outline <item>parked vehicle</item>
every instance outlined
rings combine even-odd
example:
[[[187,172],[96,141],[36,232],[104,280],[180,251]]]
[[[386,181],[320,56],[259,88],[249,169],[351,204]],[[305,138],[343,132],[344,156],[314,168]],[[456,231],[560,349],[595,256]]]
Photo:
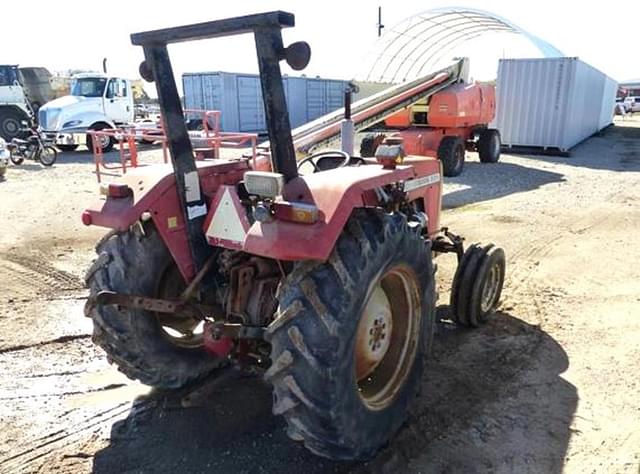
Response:
[[[97,258],[85,274],[89,293],[84,313],[93,320],[93,339],[125,375],[157,388],[176,388],[207,376],[218,377],[235,368],[262,375],[273,387],[273,412],[288,422],[287,434],[318,455],[341,460],[370,459],[403,426],[416,395],[424,384],[423,369],[428,360],[436,323],[436,269],[432,257],[447,252],[456,253],[458,264],[451,293],[450,318],[459,325],[475,327],[489,321],[498,304],[505,275],[505,252],[492,244],[464,246],[463,238],[440,226],[442,191],[441,163],[435,158],[420,156],[405,157],[401,143],[390,140],[378,147],[372,160],[340,151],[319,151],[297,162],[279,63],[284,58],[292,69],[302,70],[309,62],[311,48],[302,41],[283,47],[281,28],[294,26],[294,15],[280,11],[133,34],[132,42],[149,52],[165,47],[169,43],[245,33],[255,36],[261,86],[270,92],[261,98],[269,134],[269,155],[195,162],[185,123],[174,119],[183,113],[173,75],[150,73],[172,68],[167,54],[149,54],[140,67],[143,77],[155,83],[166,121],[173,170],[166,165],[139,167],[104,187],[106,196],[82,212],[82,223],[113,229],[97,244]],[[420,94],[425,97],[462,78],[462,62],[425,79]],[[396,90],[378,109],[407,99]],[[324,128],[313,133],[321,138],[333,133]],[[305,164],[312,164],[313,173],[301,174]],[[346,128],[342,146],[353,140]]]
[[[8,146],[11,162],[16,165],[22,164],[25,159],[38,161],[45,166],[52,166],[56,161],[58,152],[50,143],[46,135],[35,125],[20,129],[24,134],[25,138],[14,138]]]
[[[620,97],[619,97],[617,98],[616,99],[616,114],[620,115],[625,114],[631,112],[631,105],[628,101],[627,103],[624,98]]]
[[[92,139],[87,131],[115,128],[119,125],[132,123],[134,119],[134,110],[133,95],[130,81],[122,78],[107,76],[103,74],[90,73],[78,75],[73,79],[70,95],[58,98],[42,106],[38,114],[40,125],[47,135],[53,139],[57,147],[64,151],[74,151],[82,141],[83,136],[88,149],[92,150]],[[105,136],[100,144],[104,153],[111,150],[115,143],[114,138]]]
[[[4,176],[6,172],[10,158],[10,154],[4,139],[0,137],[0,177]]]
[[[0,65],[0,136],[8,142],[19,135],[22,121],[30,121],[34,116],[25,91],[19,80],[19,73],[17,65]]]
[[[636,112],[640,112],[640,96],[629,96],[624,99],[624,103],[628,106],[628,111],[631,112],[635,113]]]
[[[144,104],[139,103],[134,105],[135,118],[138,119],[148,119],[150,113],[148,107]]]
[[[429,156],[436,157],[442,162],[444,176],[449,177],[457,176],[463,171],[466,151],[477,151],[481,163],[496,163],[500,159],[500,132],[487,126],[495,118],[495,86],[488,84],[478,84],[459,83],[452,85],[433,95],[387,118],[384,122],[385,128],[395,130],[395,134],[403,138],[405,151],[411,155]],[[377,147],[385,135],[379,133],[366,136],[361,143],[361,156],[374,156]]]

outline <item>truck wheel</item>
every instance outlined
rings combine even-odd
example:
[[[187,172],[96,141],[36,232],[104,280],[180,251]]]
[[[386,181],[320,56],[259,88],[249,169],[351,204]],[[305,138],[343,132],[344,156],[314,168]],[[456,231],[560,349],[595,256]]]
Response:
[[[2,108],[0,111],[0,136],[8,142],[19,136],[21,128],[21,120],[28,120],[28,115],[22,114],[11,108]]]
[[[180,387],[204,376],[220,365],[220,361],[204,351],[200,321],[179,315],[162,315],[149,311],[106,305],[92,305],[92,297],[105,290],[128,294],[167,298],[176,298],[184,288],[184,283],[166,247],[154,227],[149,225],[143,232],[110,233],[98,243],[96,250],[99,256],[87,273],[86,281],[90,291],[90,297],[85,308],[85,314],[93,319],[93,341],[105,351],[110,362],[115,363],[124,374],[145,384],[163,389]]]
[[[101,137],[101,148],[103,153],[107,153],[111,151],[115,144],[115,139],[112,137]],[[91,135],[87,133],[86,138],[86,144],[89,151],[93,153],[93,140]],[[91,129],[97,131],[105,129],[110,128],[107,124],[100,124]]]
[[[271,356],[272,364],[264,377],[274,385],[274,414],[283,414],[288,424],[288,435],[295,440],[303,441],[306,447],[316,454],[333,459],[368,459],[391,438],[407,417],[409,404],[416,395],[421,382],[424,358],[430,348],[434,326],[435,304],[434,275],[429,242],[424,240],[417,229],[410,227],[402,214],[384,214],[359,210],[352,215],[327,263],[299,262],[280,288],[278,313],[265,336],[272,344]]]
[[[60,151],[65,152],[71,152],[75,151],[78,147],[79,146],[74,144],[72,145],[68,144],[64,145],[65,144],[56,145],[56,146]]]
[[[444,176],[453,177],[460,175],[464,168],[465,154],[465,148],[463,140],[459,137],[455,136],[445,136],[441,141],[437,153],[437,157],[442,163]]]
[[[498,304],[503,286],[505,273],[505,255],[503,250],[491,244],[484,247],[474,244],[467,249],[457,268],[453,281],[450,302],[451,317],[458,325],[477,327],[482,324],[486,323]]]
[[[499,161],[500,155],[501,141],[499,131],[495,129],[485,129],[481,131],[478,142],[478,152],[480,161],[484,163],[494,163]]]

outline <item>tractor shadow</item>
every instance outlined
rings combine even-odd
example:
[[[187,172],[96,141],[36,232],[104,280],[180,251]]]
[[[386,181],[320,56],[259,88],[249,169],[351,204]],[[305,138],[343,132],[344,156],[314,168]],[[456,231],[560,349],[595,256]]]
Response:
[[[467,161],[461,176],[444,178],[445,185],[453,185],[454,191],[444,191],[442,209],[452,209],[479,202],[500,198],[508,195],[535,190],[547,184],[565,181],[564,175],[558,173],[506,162],[490,163],[483,164],[477,161]]]
[[[538,326],[529,324],[502,310],[483,327],[476,329],[461,328],[448,321],[449,306],[443,305],[438,308],[439,322],[431,356],[423,381],[422,393],[410,418],[391,443],[363,472],[532,472],[561,473],[571,434],[570,427],[578,399],[577,389],[559,376],[569,367],[568,356],[559,344]]]
[[[368,463],[336,462],[317,457],[286,437],[284,420],[271,415],[271,389],[256,378],[231,377],[217,381],[210,380],[189,389],[154,394],[137,399],[127,418],[114,424],[111,429],[110,444],[95,455],[93,469],[96,473],[127,472],[189,472],[278,473],[304,470],[305,474],[359,472],[490,472],[498,470],[561,473],[570,435],[569,428],[577,402],[577,389],[559,377],[569,364],[566,353],[547,333],[506,313],[502,313],[478,331],[462,329],[446,322],[439,323],[431,358],[424,379],[422,391],[409,420],[390,444]],[[446,315],[447,307],[438,309]]]

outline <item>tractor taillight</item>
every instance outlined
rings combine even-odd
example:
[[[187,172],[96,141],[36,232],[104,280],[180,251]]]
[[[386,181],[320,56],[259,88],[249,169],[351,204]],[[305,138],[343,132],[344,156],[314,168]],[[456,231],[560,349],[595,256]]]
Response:
[[[84,225],[88,226],[92,224],[92,219],[91,215],[88,211],[84,211],[81,216],[82,222]]]
[[[277,219],[307,224],[313,224],[319,220],[319,209],[315,206],[310,204],[295,202],[276,202],[273,204],[274,216]]]
[[[132,195],[132,191],[130,187],[125,184],[111,183],[107,186],[106,196],[113,198],[126,198]]]

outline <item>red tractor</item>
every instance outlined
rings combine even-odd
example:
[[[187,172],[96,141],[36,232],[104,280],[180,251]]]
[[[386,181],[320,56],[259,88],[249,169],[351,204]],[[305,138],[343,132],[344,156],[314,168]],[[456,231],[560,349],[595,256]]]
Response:
[[[399,130],[397,134],[403,138],[405,152],[413,155],[437,157],[442,163],[444,176],[458,176],[463,170],[465,158],[465,150],[478,151],[480,162],[493,164],[499,160],[501,144],[499,131],[486,126],[495,118],[495,86],[486,84],[469,84],[459,83],[450,86],[389,117],[384,122],[385,128]],[[376,146],[384,139],[384,134],[366,136],[361,143],[361,156],[374,156]]]
[[[113,229],[97,245],[98,256],[85,276],[91,292],[84,312],[94,321],[94,340],[125,375],[157,388],[174,388],[239,367],[262,373],[274,392],[273,413],[286,417],[289,437],[302,442],[314,453],[336,459],[367,459],[383,446],[406,419],[408,407],[418,391],[434,331],[436,300],[434,254],[456,252],[459,262],[451,298],[451,318],[459,324],[476,327],[493,313],[500,297],[505,271],[504,251],[492,245],[473,245],[464,253],[462,239],[439,226],[442,181],[439,161],[428,157],[404,156],[402,144],[391,140],[377,148],[376,158],[366,159],[341,152],[322,152],[296,162],[279,63],[284,58],[294,69],[304,69],[310,58],[310,47],[301,41],[284,48],[280,29],[295,25],[292,13],[273,12],[134,34],[131,42],[144,48],[145,61],[140,66],[141,76],[156,84],[173,164],[137,168],[105,188],[106,197],[83,212],[83,223]],[[195,161],[166,47],[169,43],[253,32],[255,39],[269,137],[270,157]],[[306,162],[316,170],[300,176],[299,169]]]

